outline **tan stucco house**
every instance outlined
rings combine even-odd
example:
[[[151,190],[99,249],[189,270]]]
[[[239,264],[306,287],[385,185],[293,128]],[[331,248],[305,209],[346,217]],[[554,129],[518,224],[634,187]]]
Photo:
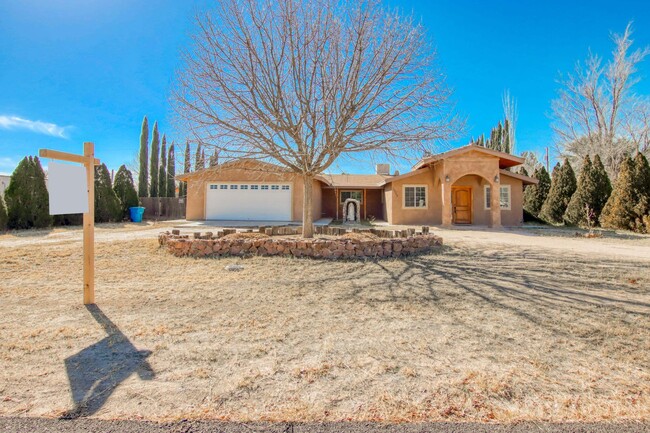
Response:
[[[374,174],[322,174],[313,180],[313,215],[315,220],[322,218],[340,219],[343,212],[342,206],[347,198],[360,200],[361,219],[383,220],[394,225],[441,225],[464,224],[486,225],[494,227],[520,225],[523,220],[523,185],[538,183],[535,179],[508,171],[524,162],[522,158],[474,145],[469,145],[424,158],[414,165],[412,171],[403,174],[391,173],[387,164],[378,164]],[[287,172],[275,165],[251,160],[238,160],[195,172],[177,176],[178,180],[186,181],[188,186],[186,215],[188,220],[225,220],[298,221],[302,220],[303,181],[300,176]]]

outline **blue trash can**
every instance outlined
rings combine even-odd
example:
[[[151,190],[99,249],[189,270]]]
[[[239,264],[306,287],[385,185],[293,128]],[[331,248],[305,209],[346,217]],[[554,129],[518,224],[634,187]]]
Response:
[[[136,222],[137,223],[142,222],[142,220],[145,208],[143,207],[131,207],[129,208],[130,214],[130,218],[132,222]]]

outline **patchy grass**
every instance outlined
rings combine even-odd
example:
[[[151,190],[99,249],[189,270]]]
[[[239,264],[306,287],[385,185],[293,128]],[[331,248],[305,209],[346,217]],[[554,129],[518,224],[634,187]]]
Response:
[[[650,268],[647,261],[527,247],[524,239],[519,246],[488,241],[471,244],[471,232],[458,232],[462,239],[448,244],[438,253],[400,260],[337,262],[282,258],[208,259],[176,258],[158,249],[154,230],[151,237],[133,240],[116,236],[98,236],[96,296],[101,315],[81,306],[82,248],[78,238],[61,241],[0,244],[0,415],[60,416],[73,408],[70,388],[87,390],[96,400],[91,414],[98,417],[148,419],[210,418],[231,420],[488,421],[510,422],[519,420],[588,421],[650,418]],[[548,242],[582,245],[587,240],[548,236]],[[147,361],[150,372],[134,367],[131,362],[138,353]],[[228,272],[223,268],[232,262],[245,265],[241,272]]]

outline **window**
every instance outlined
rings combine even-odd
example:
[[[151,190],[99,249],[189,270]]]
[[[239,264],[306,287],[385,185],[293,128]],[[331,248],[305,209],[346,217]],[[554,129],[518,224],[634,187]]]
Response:
[[[500,208],[506,210],[510,210],[511,208],[511,202],[510,185],[505,185],[507,186],[501,186],[500,189]]]
[[[271,188],[273,190],[279,190],[279,186],[277,185],[272,185]]]
[[[219,188],[223,190],[228,189],[228,186],[224,184],[223,184],[218,187],[221,187]]]
[[[230,185],[230,189],[233,190],[238,189],[238,185]]]
[[[210,185],[210,189],[217,189],[218,187],[218,185]]]
[[[404,208],[427,208],[427,190],[426,186],[404,186]]]
[[[500,186],[500,193],[499,197],[500,201],[500,209],[505,210],[511,210],[511,188],[509,184],[504,186]],[[485,210],[491,209],[491,187],[486,185],[484,197],[485,197]]]
[[[259,189],[259,185],[250,185],[250,189],[253,190],[257,190]]]
[[[290,189],[289,185],[282,185],[282,190],[288,190]]]
[[[348,199],[350,198],[358,200],[361,204],[363,201],[363,195],[362,191],[341,191],[340,194],[340,202],[343,203]]]
[[[267,185],[261,185],[261,189],[264,190],[268,190],[269,188],[269,186]]]
[[[248,189],[248,185],[240,185],[240,189],[242,190],[246,190]]]

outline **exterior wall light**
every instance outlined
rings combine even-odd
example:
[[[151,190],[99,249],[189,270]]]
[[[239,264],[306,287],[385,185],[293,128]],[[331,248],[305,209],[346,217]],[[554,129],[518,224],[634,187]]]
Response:
[[[450,177],[447,175],[446,174],[445,180],[446,182],[450,182]]]
[[[499,181],[499,175],[495,175],[494,179],[495,183],[498,183]]]

